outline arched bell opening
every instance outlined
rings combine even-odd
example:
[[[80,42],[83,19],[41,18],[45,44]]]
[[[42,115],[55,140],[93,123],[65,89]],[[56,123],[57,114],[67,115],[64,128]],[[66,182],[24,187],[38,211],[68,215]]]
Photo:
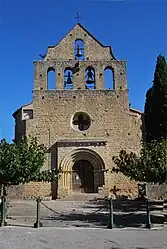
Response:
[[[74,48],[75,58],[77,60],[81,60],[79,61],[84,60],[84,41],[80,39],[77,39],[75,42]]]
[[[115,89],[114,75],[114,71],[113,68],[112,68],[109,66],[107,66],[104,70],[104,88],[107,89]]]
[[[49,67],[47,71],[47,89],[49,90],[56,89],[56,76],[55,69],[53,67]]]
[[[90,66],[86,68],[85,73],[85,88],[88,89],[96,89],[95,73],[95,71],[93,67]]]
[[[69,90],[73,89],[73,73],[71,68],[66,68],[64,71],[64,88],[65,90]]]

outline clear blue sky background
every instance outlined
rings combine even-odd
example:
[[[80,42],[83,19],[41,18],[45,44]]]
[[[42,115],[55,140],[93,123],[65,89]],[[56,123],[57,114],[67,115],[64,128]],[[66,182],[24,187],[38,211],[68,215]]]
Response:
[[[0,0],[0,18],[1,22],[0,27],[0,82],[1,86],[0,95],[0,137],[5,137],[9,142],[14,136],[14,121],[11,114],[22,105],[30,102],[32,98],[33,80],[33,60],[39,59],[38,54],[46,51],[48,45],[54,45],[75,25],[76,21],[74,17],[77,11],[81,12],[82,18],[81,23],[98,39],[105,45],[111,45],[115,56],[119,59],[127,60],[127,70],[130,101],[133,108],[143,110],[146,90],[151,86],[155,67],[156,58],[159,53],[167,56],[167,1],[156,0],[158,1],[144,0],[138,1],[134,0],[130,1],[94,0],[84,0],[82,1],[68,0]]]

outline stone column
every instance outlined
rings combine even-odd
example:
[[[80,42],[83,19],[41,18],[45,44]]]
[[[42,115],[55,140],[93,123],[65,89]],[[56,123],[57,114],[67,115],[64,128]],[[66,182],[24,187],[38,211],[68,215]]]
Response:
[[[98,186],[100,185],[100,174],[99,170],[93,170],[94,174],[94,189],[95,191],[98,190]]]
[[[56,71],[56,89],[59,90],[64,90],[64,70],[61,66],[57,66]]]
[[[69,171],[68,171],[67,175],[68,173],[67,178],[67,186],[69,195],[71,192],[72,194],[72,171],[73,170]]]
[[[74,81],[73,85],[74,83],[73,88],[76,89],[80,89],[78,88],[83,89],[85,89],[85,68],[82,64],[82,62],[79,62],[79,71],[74,74],[73,75],[73,81]]]
[[[103,90],[104,88],[104,71],[102,66],[100,65],[95,68],[96,72],[95,70],[96,74],[96,89]]]
[[[47,69],[45,63],[41,61],[34,61],[34,90],[46,90],[47,88]]]
[[[104,175],[104,182],[105,188],[109,188],[110,175],[108,174],[112,174],[108,171],[106,172],[105,170]]]

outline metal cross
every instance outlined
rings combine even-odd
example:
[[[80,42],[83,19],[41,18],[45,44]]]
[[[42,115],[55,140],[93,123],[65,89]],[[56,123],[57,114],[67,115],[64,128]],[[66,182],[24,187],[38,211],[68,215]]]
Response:
[[[75,19],[77,19],[77,22],[80,22],[81,17],[79,12],[77,12],[77,16],[76,14]]]

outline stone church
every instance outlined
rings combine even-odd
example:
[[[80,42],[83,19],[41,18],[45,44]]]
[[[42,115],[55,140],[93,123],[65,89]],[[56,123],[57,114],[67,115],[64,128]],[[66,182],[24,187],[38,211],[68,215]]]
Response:
[[[114,185],[119,189],[120,193],[129,196],[133,195],[136,189],[136,183],[131,181],[121,174],[115,174],[110,172],[113,165],[112,157],[118,154],[121,149],[138,152],[140,148],[141,133],[142,120],[141,122],[142,113],[129,107],[128,92],[126,74],[126,61],[122,60],[117,60],[113,54],[111,46],[105,46],[92,35],[78,22],[69,33],[54,46],[49,46],[46,54],[38,61],[34,61],[34,78],[33,101],[29,104],[23,106],[16,111],[13,115],[15,119],[15,138],[16,140],[25,135],[37,136],[39,142],[44,144],[48,150],[47,159],[43,169],[61,168],[61,176],[57,184],[53,183],[30,183],[23,186],[19,186],[18,192],[21,197],[32,196],[52,196],[53,199],[57,197],[62,197],[76,193],[105,193],[111,189]],[[106,87],[104,77],[106,70],[112,72],[111,85]],[[54,73],[54,89],[49,88],[49,73]]]

